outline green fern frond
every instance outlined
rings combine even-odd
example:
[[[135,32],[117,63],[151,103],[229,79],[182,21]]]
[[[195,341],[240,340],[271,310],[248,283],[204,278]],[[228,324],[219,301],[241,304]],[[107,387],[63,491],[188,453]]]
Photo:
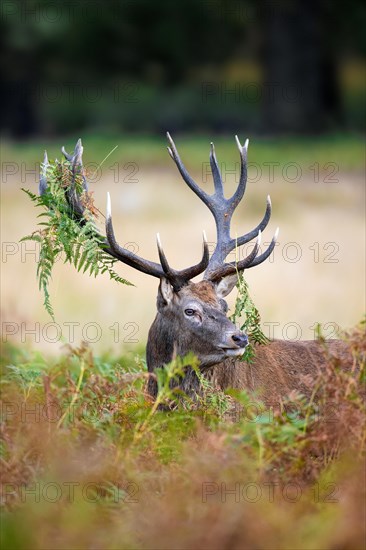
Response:
[[[232,314],[231,319],[233,323],[239,322],[243,315],[245,320],[240,322],[240,330],[246,333],[249,339],[250,343],[247,347],[243,356],[243,360],[250,362],[254,360],[255,354],[254,343],[263,345],[268,344],[269,340],[262,331],[260,324],[260,316],[259,312],[250,296],[247,282],[246,282],[242,273],[238,277],[237,289],[238,287],[238,295],[236,300],[234,313]]]
[[[60,254],[64,255],[64,262],[73,265],[77,270],[85,272],[96,277],[101,274],[108,273],[111,280],[129,285],[133,284],[121,277],[114,271],[114,265],[117,260],[109,255],[103,248],[105,246],[96,226],[94,214],[86,207],[83,224],[79,224],[77,220],[73,218],[73,213],[66,199],[65,193],[71,184],[75,185],[75,191],[79,196],[84,192],[81,172],[73,175],[71,163],[66,160],[52,162],[46,167],[47,190],[41,197],[26,189],[22,189],[29,197],[35,206],[44,209],[39,215],[38,230],[30,235],[23,237],[21,241],[31,240],[40,244],[40,251],[37,272],[39,287],[44,297],[44,308],[54,320],[54,313],[51,303],[49,288],[54,265]]]

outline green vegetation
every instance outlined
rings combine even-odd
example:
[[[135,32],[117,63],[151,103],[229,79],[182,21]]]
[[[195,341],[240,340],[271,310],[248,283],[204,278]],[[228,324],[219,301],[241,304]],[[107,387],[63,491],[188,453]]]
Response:
[[[242,273],[238,278],[237,286],[238,292],[237,298],[235,304],[235,309],[233,313],[230,317],[233,323],[237,322],[243,317],[245,318],[240,323],[240,329],[247,334],[250,342],[257,344],[265,345],[269,342],[268,338],[264,335],[260,325],[260,316],[259,312],[251,298],[249,292],[248,285]],[[255,351],[254,346],[250,343],[247,347],[243,356],[243,360],[248,361],[252,361],[255,355]]]
[[[206,382],[203,396],[194,402],[169,390],[169,380],[181,374],[185,361],[173,362],[158,374],[158,405],[169,405],[169,410],[162,410],[150,400],[145,390],[148,373],[141,357],[94,357],[88,347],[68,348],[62,358],[51,360],[21,348],[5,346],[2,356],[2,441],[1,445],[2,477],[2,547],[7,549],[42,548],[253,548],[345,548],[362,548],[363,541],[365,428],[362,386],[365,369],[364,325],[346,336],[353,350],[354,366],[352,372],[343,372],[330,356],[327,370],[313,384],[321,396],[318,404],[305,405],[300,395],[293,396],[277,411],[269,411],[244,392],[224,394]]]
[[[336,162],[340,171],[357,171],[363,169],[364,155],[363,137],[353,134],[332,134],[318,137],[264,138],[245,134],[245,124],[239,123],[237,129],[240,140],[250,137],[249,154],[249,161],[261,165],[265,162],[278,162],[283,166],[290,162],[296,162],[305,170],[311,170],[311,166],[318,162],[321,171],[328,162]],[[96,166],[118,144],[118,149],[110,156],[103,168],[107,170],[117,162],[136,162],[140,167],[163,166],[168,168],[172,165],[166,150],[166,139],[163,133],[154,136],[111,133],[105,136],[98,131],[98,135],[83,132],[82,137],[86,152],[84,163],[93,162],[93,173]],[[198,136],[186,135],[177,135],[173,133],[172,135],[187,166],[200,171],[202,162],[208,162],[210,141],[214,140],[219,161],[232,165],[238,161],[238,154],[233,136],[221,136],[211,134]],[[2,148],[3,161],[12,162],[17,158],[33,167],[36,158],[40,160],[44,149],[45,138],[38,142],[34,139],[30,142],[4,142]],[[58,137],[54,142],[47,138],[47,150],[51,158],[57,158],[60,154],[60,144],[64,144],[66,148],[72,149],[79,134],[63,138]]]
[[[41,229],[22,239],[22,241],[30,240],[40,243],[40,255],[37,270],[37,275],[40,289],[44,294],[44,306],[54,320],[54,315],[48,288],[52,274],[52,270],[60,254],[64,253],[64,262],[70,263],[79,271],[87,272],[95,276],[108,272],[111,279],[124,284],[131,284],[116,273],[112,266],[118,261],[109,255],[104,249],[106,245],[95,224],[98,212],[93,203],[91,194],[84,190],[82,184],[82,173],[76,173],[69,161],[63,161],[41,167],[47,181],[47,186],[41,196],[36,195],[28,190],[24,190],[37,207],[41,207],[44,211],[38,216],[41,220],[38,225]],[[79,223],[66,198],[66,193],[70,190],[78,195],[84,208],[83,219]]]

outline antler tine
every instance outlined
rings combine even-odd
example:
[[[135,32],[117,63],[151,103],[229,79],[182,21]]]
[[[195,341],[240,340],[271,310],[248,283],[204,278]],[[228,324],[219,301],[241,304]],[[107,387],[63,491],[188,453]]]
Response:
[[[184,269],[180,271],[174,271],[177,278],[179,280],[187,281],[204,272],[207,267],[209,263],[209,249],[206,234],[203,230],[203,253],[200,262],[193,266]]]
[[[81,151],[81,153],[83,152],[82,141],[81,143],[81,138],[79,138],[75,145],[74,152],[71,154],[67,153],[67,152],[64,146],[61,147],[61,150],[64,156],[68,161],[72,162],[74,157],[75,157],[76,153]]]
[[[214,182],[215,192],[218,196],[224,197],[223,190],[223,184],[221,175],[217,161],[216,157],[215,152],[214,144],[211,142],[210,158],[210,162],[212,174]]]
[[[67,153],[64,146],[61,147],[61,150],[65,158],[70,162],[72,162],[74,158],[77,153],[82,155],[83,149],[81,138],[79,138],[74,148],[74,152],[71,154]]]
[[[197,264],[191,267],[178,271],[171,269],[168,262],[162,246],[159,233],[157,235],[157,244],[160,261],[166,277],[167,277],[176,291],[180,290],[187,282],[204,271],[208,265],[209,259],[209,252],[207,240],[205,232],[203,232],[203,253],[201,261]]]
[[[211,198],[205,191],[201,189],[188,173],[182,161],[181,160],[174,142],[168,131],[167,133],[167,138],[170,145],[167,149],[171,157],[174,161],[182,177],[189,187],[208,207],[213,212],[213,206]]]
[[[63,147],[62,145],[61,150],[63,154],[66,159],[67,160],[71,162],[73,157],[74,156],[66,152],[64,145]]]
[[[45,149],[43,162],[41,166],[40,172],[39,189],[39,193],[41,196],[46,192],[47,188],[47,169],[49,165],[47,152]]]
[[[279,232],[279,228],[277,228],[274,236],[269,246],[266,251],[257,257],[253,259],[253,261],[246,267],[249,268],[253,267],[257,265],[258,265],[266,260],[270,255],[274,249],[274,248],[276,244]]]
[[[161,265],[165,274],[168,278],[172,278],[173,274],[173,273],[170,267],[165,254],[163,250],[159,233],[157,233],[156,238],[158,250],[159,257]]]
[[[261,241],[261,231],[259,231],[255,245],[253,249],[249,255],[245,258],[235,263],[230,263],[221,265],[211,272],[209,276],[209,280],[213,282],[217,282],[227,275],[230,275],[236,272],[240,272],[247,268],[252,266],[252,264],[256,257],[258,253]]]
[[[66,192],[67,199],[71,208],[78,219],[82,220],[85,208],[80,201],[76,188],[75,181],[77,176],[81,174],[83,169],[82,164],[82,156],[83,148],[81,144],[81,140],[79,139],[75,147],[74,153],[71,159],[72,171],[72,178],[71,183]]]
[[[235,138],[240,155],[241,163],[241,169],[239,183],[236,191],[230,200],[231,200],[233,204],[238,205],[244,195],[246,189],[247,177],[247,156],[249,141],[247,138],[243,146],[242,146],[237,135],[236,134]]]
[[[236,242],[233,238],[233,248],[236,246],[240,246],[248,242],[257,237],[259,231],[263,231],[267,226],[271,216],[272,208],[270,196],[268,194],[267,199],[266,211],[263,218],[256,228],[242,236],[237,239]]]
[[[83,187],[84,191],[88,191],[88,185],[84,174],[83,165],[82,159],[83,149],[81,138],[79,138],[75,146],[73,154],[67,153],[64,146],[62,146],[61,150],[64,156],[67,160],[73,164],[75,163],[75,159],[77,159],[77,163],[80,168],[80,172],[83,182]]]

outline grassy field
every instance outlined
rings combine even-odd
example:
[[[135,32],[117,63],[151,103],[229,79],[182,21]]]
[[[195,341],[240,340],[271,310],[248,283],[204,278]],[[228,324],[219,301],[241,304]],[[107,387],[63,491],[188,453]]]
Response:
[[[5,549],[87,548],[116,549],[185,548],[230,549],[257,548],[312,549],[363,549],[364,505],[365,408],[360,388],[364,371],[364,324],[348,334],[354,354],[354,372],[344,375],[329,357],[327,372],[315,383],[322,389],[319,407],[305,405],[297,395],[279,415],[266,411],[245,394],[227,396],[208,386],[198,403],[180,402],[173,412],[157,412],[144,391],[147,376],[144,356],[147,331],[154,317],[157,281],[121,265],[118,273],[133,282],[136,287],[121,286],[105,277],[90,278],[61,263],[56,265],[50,290],[55,312],[55,322],[45,313],[36,280],[37,248],[18,240],[36,229],[37,212],[20,188],[38,189],[38,164],[46,145],[52,159],[63,143],[71,149],[73,138],[46,143],[4,143],[1,194],[2,265],[1,293],[2,323],[2,542]],[[291,339],[314,338],[318,321],[322,324],[324,337],[335,337],[339,330],[357,326],[365,310],[364,147],[359,137],[330,136],[316,139],[252,139],[249,151],[249,178],[246,196],[233,221],[233,236],[254,228],[263,216],[266,194],[272,195],[273,215],[263,241],[268,242],[278,224],[281,232],[272,260],[246,273],[252,296],[261,313],[263,330],[269,336]],[[216,239],[211,215],[182,182],[165,149],[165,139],[84,136],[84,158],[96,203],[104,213],[105,191],[111,191],[117,238],[150,259],[157,260],[155,233],[159,231],[171,265],[179,268],[196,262],[201,253],[201,230],[206,229],[211,247]],[[176,142],[187,167],[206,191],[212,190],[207,165],[210,137],[176,137]],[[233,138],[220,137],[215,144],[228,196],[237,184],[238,155]],[[234,402],[241,408],[234,424],[227,417]],[[159,397],[163,401],[168,397],[162,378]],[[117,144],[118,148],[97,168]],[[170,365],[170,374],[180,365]]]
[[[261,312],[266,334],[281,338],[313,338],[315,324],[320,321],[330,337],[338,328],[351,328],[363,317],[365,300],[364,272],[365,268],[364,181],[363,174],[364,156],[362,139],[355,137],[329,136],[316,139],[253,139],[249,148],[249,175],[246,195],[233,218],[232,235],[239,235],[255,227],[264,214],[266,196],[270,194],[273,207],[272,220],[263,235],[264,244],[269,242],[276,228],[280,227],[279,243],[270,261],[245,273],[254,299]],[[35,231],[38,213],[20,187],[37,191],[39,162],[46,145],[51,159],[59,155],[62,143],[71,148],[74,139],[60,139],[45,143],[4,144],[1,196],[2,270],[1,290],[3,319],[7,321],[5,338],[58,355],[62,341],[77,345],[83,339],[89,341],[99,354],[110,348],[115,353],[137,350],[146,343],[147,332],[155,313],[156,280],[122,265],[117,267],[119,274],[134,283],[135,287],[118,286],[106,276],[96,279],[84,276],[60,261],[54,270],[51,291],[56,317],[56,325],[50,326],[50,319],[43,308],[35,277],[38,251],[33,243],[19,243],[20,238]],[[185,185],[167,152],[165,139],[110,137],[106,139],[84,136],[84,158],[96,204],[104,213],[107,190],[111,192],[117,240],[151,260],[159,260],[154,237],[159,232],[171,265],[180,268],[194,264],[200,256],[202,229],[206,230],[211,250],[216,238],[213,220],[207,209]],[[182,136],[175,140],[186,166],[206,191],[211,192],[212,186],[208,163],[210,136],[189,138]],[[235,190],[239,171],[238,154],[233,138],[221,137],[215,141],[217,155],[223,175],[227,196]],[[117,144],[117,148],[98,170],[98,165]],[[232,292],[231,307],[236,298]],[[249,244],[242,253],[249,253]]]
[[[5,140],[2,145],[3,160],[7,162],[20,162],[33,163],[42,161],[43,152],[46,147],[51,158],[60,156],[60,148],[63,144],[67,150],[72,150],[77,138],[82,137],[86,148],[86,160],[101,163],[105,156],[117,146],[118,149],[111,160],[111,164],[122,158],[125,162],[135,162],[141,165],[161,167],[170,163],[166,148],[167,144],[165,136],[155,137],[140,135],[131,135],[125,137],[118,134],[104,136],[85,133],[81,136],[68,136],[39,141],[15,142]],[[250,162],[262,164],[266,162],[279,162],[283,165],[289,162],[297,162],[303,167],[308,167],[317,162],[323,165],[332,161],[336,162],[342,171],[362,171],[364,152],[362,136],[338,134],[305,138],[269,138],[248,136],[238,130],[238,136],[243,144],[246,138],[251,139]],[[233,164],[238,161],[234,136],[206,136],[176,135],[172,132],[172,136],[182,153],[192,166],[208,161],[209,145],[213,140],[222,161]]]

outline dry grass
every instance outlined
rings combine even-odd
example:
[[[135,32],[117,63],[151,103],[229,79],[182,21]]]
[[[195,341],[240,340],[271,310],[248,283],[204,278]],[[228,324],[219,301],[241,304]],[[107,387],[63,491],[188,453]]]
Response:
[[[261,548],[306,549],[331,548],[362,549],[364,540],[365,484],[364,470],[365,438],[363,385],[366,351],[363,330],[357,329],[349,336],[355,360],[354,371],[345,374],[329,357],[327,369],[314,384],[320,391],[319,409],[303,405],[302,414],[297,416],[286,413],[252,419],[247,415],[234,424],[224,422],[216,410],[202,407],[187,411],[183,408],[151,415],[151,404],[145,395],[141,364],[135,370],[129,361],[122,364],[109,358],[95,359],[87,348],[72,350],[59,360],[42,362],[39,356],[27,357],[22,349],[4,348],[2,448],[2,543],[6,549],[93,548],[226,549]],[[237,398],[243,403],[250,398],[242,393]],[[331,416],[324,414],[330,404]]]

